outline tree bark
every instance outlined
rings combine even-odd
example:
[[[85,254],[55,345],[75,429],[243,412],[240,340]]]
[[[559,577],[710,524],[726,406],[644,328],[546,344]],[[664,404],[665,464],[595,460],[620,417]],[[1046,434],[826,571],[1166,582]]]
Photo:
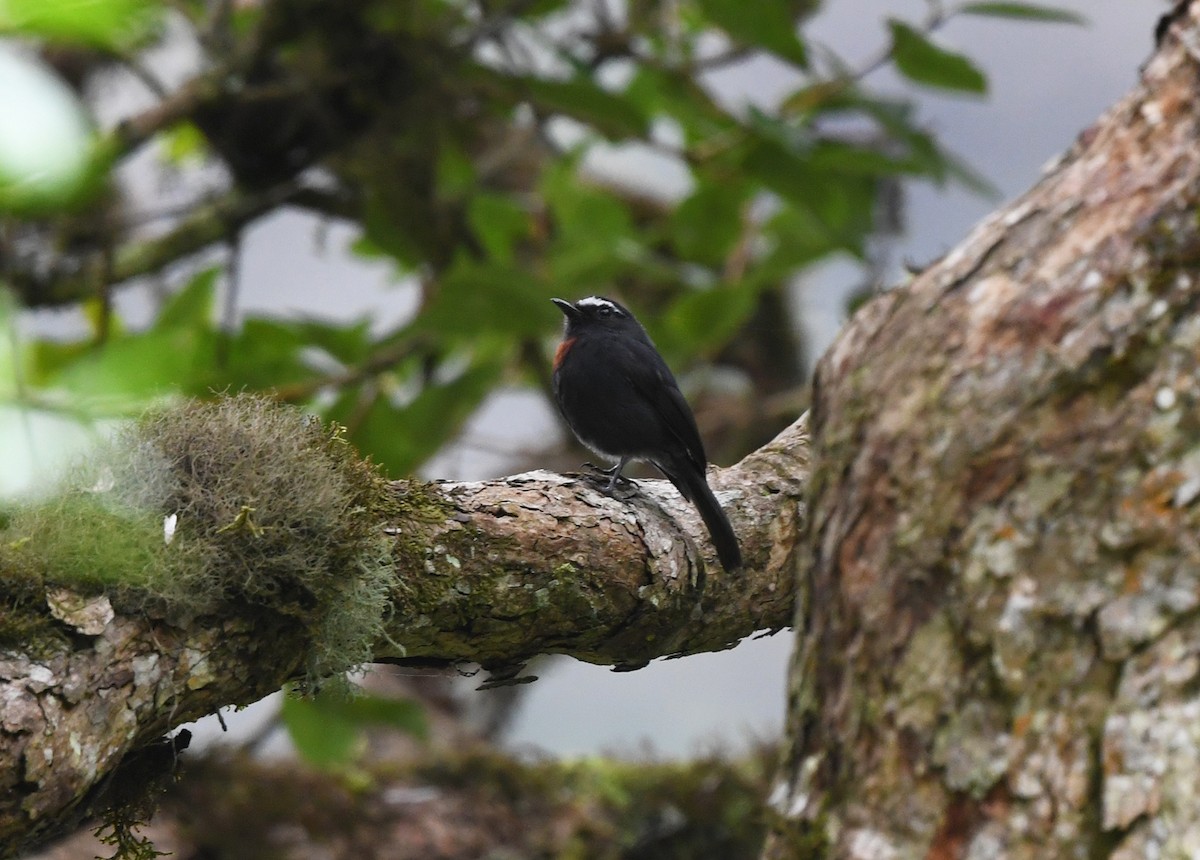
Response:
[[[748,559],[744,571],[721,573],[697,515],[665,481],[641,481],[637,494],[626,500],[609,499],[581,478],[539,472],[488,482],[383,485],[390,499],[376,507],[397,513],[379,528],[392,537],[395,575],[390,620],[374,655],[378,660],[482,663],[500,681],[514,679],[526,659],[545,653],[567,654],[592,662],[635,668],[656,657],[727,648],[756,631],[782,629],[793,617],[793,554],[803,518],[802,496],[807,467],[806,423],[803,418],[770,444],[729,469],[714,471],[709,479],[726,506]],[[303,672],[312,631],[261,606],[228,607],[223,617],[159,617],[147,612],[116,613],[107,596],[85,598],[57,588],[47,597],[52,615],[73,637],[69,651],[0,653],[0,856],[9,856],[74,826],[124,757],[176,726],[226,705],[252,703]],[[162,451],[167,462],[185,459]],[[260,498],[259,512],[272,505]]]
[[[802,632],[790,674],[789,750],[773,795],[776,827],[764,856],[863,858],[1191,857],[1200,855],[1200,440],[1200,268],[1200,2],[1180,3],[1137,87],[1090,129],[1032,190],[978,226],[962,244],[908,285],[875,301],[856,317],[819,365],[812,416],[813,464],[796,621]]]

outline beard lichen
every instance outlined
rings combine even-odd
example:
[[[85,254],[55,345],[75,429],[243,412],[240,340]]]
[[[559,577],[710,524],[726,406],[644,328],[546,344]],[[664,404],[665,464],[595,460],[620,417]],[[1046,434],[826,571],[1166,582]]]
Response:
[[[242,395],[205,402],[189,402],[152,412],[99,446],[51,495],[8,509],[0,520],[0,645],[30,646],[30,635],[65,641],[46,609],[46,590],[62,586],[84,594],[106,594],[119,610],[151,612],[173,620],[220,614],[224,609],[269,613],[299,626],[309,638],[308,681],[312,683],[360,665],[370,659],[372,644],[381,638],[395,583],[388,542],[380,527],[387,484],[375,467],[359,458],[339,427],[255,396]]]

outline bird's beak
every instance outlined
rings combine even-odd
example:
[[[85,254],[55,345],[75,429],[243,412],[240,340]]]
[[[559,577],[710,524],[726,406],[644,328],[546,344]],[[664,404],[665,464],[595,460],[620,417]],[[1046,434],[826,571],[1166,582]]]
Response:
[[[580,314],[577,308],[572,302],[557,298],[550,299],[562,312],[569,320],[577,318]]]

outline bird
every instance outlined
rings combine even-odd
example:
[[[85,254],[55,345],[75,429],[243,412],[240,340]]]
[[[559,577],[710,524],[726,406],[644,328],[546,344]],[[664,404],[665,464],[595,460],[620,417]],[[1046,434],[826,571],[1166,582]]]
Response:
[[[604,490],[610,494],[625,479],[621,473],[631,460],[652,463],[697,509],[710,535],[722,567],[731,574],[743,565],[738,540],[725,513],[706,480],[707,458],[695,418],[669,367],[638,320],[621,303],[602,296],[591,296],[572,302],[558,298],[551,299],[564,315],[564,333],[553,359],[552,389],[556,403],[569,428],[584,446],[617,465],[603,472],[611,476]]]

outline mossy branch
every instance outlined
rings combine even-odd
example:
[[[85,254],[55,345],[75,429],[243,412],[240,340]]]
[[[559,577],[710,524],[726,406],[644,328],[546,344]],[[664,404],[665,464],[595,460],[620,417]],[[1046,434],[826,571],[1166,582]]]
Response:
[[[65,489],[42,501],[7,512],[0,521],[0,856],[8,856],[71,825],[93,802],[90,794],[124,756],[181,723],[226,705],[250,703],[293,679],[316,681],[371,660],[481,663],[499,683],[516,677],[525,660],[542,653],[569,654],[588,661],[635,669],[656,657],[724,648],[757,631],[785,627],[793,614],[793,552],[802,522],[807,445],[804,420],[735,467],[711,476],[742,539],[747,569],[732,577],[720,571],[695,512],[664,482],[644,481],[635,499],[612,500],[577,478],[541,472],[478,483],[388,482],[355,455],[337,428],[258,398],[238,397],[188,404],[149,417],[94,456]]]

